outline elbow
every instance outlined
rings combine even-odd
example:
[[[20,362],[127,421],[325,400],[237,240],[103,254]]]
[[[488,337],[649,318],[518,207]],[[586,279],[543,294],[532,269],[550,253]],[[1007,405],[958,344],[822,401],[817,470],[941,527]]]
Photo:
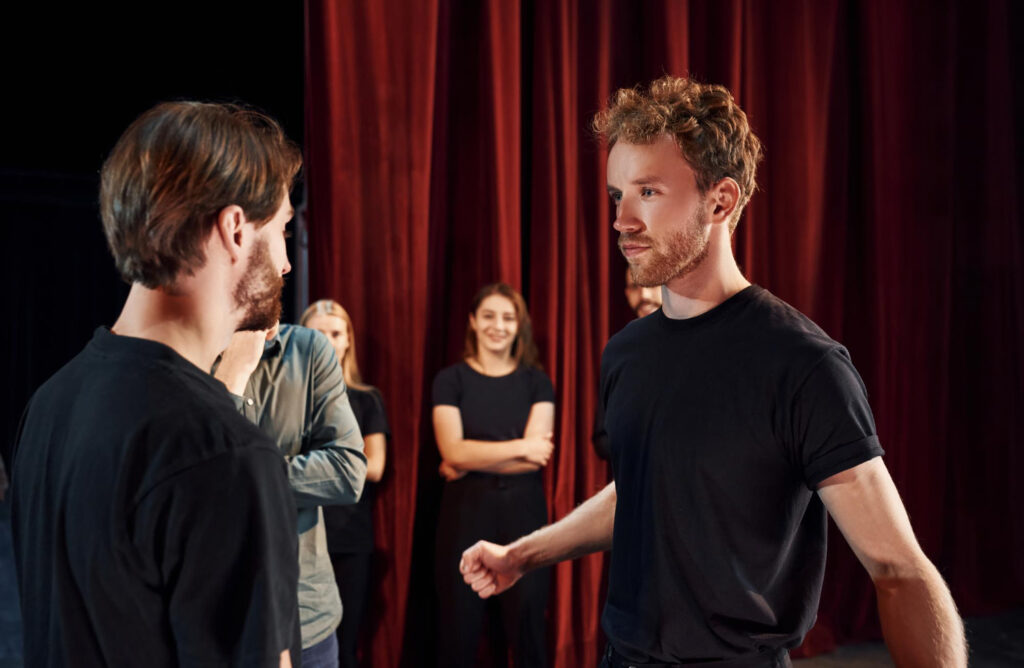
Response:
[[[371,460],[367,462],[365,481],[377,483],[382,479],[384,470],[384,461],[375,461]]]
[[[929,579],[936,569],[922,552],[905,555],[889,555],[865,559],[865,567],[876,589],[880,593],[891,591],[902,587],[911,582],[917,582]]]

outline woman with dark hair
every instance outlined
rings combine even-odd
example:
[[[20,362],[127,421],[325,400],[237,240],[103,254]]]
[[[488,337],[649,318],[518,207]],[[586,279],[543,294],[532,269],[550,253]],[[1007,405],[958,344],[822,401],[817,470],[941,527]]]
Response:
[[[320,300],[311,305],[302,315],[300,324],[324,333],[335,349],[346,385],[350,404],[363,437],[367,466],[366,481],[360,501],[353,506],[323,506],[328,547],[343,608],[342,620],[337,632],[339,647],[339,664],[341,668],[354,668],[358,665],[356,653],[361,623],[367,606],[371,576],[371,560],[374,548],[372,513],[374,484],[382,478],[385,462],[386,442],[390,432],[381,394],[376,388],[363,383],[358,367],[353,327],[348,312],[333,300]]]
[[[442,461],[441,474],[447,479],[442,496],[436,546],[436,580],[439,604],[439,666],[477,666],[477,653],[485,624],[489,631],[491,654],[498,665],[503,665],[510,651],[516,666],[542,666],[546,664],[545,613],[550,577],[546,569],[525,575],[517,587],[495,599],[481,600],[463,581],[457,567],[462,551],[482,538],[502,545],[547,523],[547,511],[540,469],[547,464],[553,450],[554,394],[551,382],[539,366],[528,313],[522,296],[507,284],[499,283],[483,287],[474,298],[467,326],[464,360],[439,372],[433,384],[433,426]]]

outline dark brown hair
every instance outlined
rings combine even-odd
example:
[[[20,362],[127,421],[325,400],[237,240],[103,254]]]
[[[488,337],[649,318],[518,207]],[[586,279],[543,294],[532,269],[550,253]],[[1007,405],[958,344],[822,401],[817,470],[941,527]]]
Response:
[[[725,177],[732,177],[740,187],[740,198],[730,223],[730,232],[734,231],[744,207],[756,189],[756,168],[762,156],[762,144],[751,130],[746,115],[726,88],[718,85],[701,84],[686,78],[665,76],[652,82],[647,90],[636,88],[624,88],[617,91],[607,107],[598,113],[593,120],[593,129],[607,141],[609,150],[619,141],[634,144],[651,144],[664,134],[673,136],[684,158],[695,172],[699,191],[703,194],[713,185]]]
[[[541,368],[538,351],[533,338],[531,321],[525,301],[521,294],[506,283],[494,283],[482,287],[475,296],[471,305],[470,313],[475,316],[482,302],[488,297],[496,294],[506,298],[512,302],[516,314],[517,324],[517,330],[515,339],[512,345],[511,354],[516,363]],[[469,322],[467,324],[463,357],[467,359],[476,357],[478,352],[478,344],[476,334]]]
[[[229,205],[240,205],[248,220],[260,227],[273,217],[301,167],[301,154],[296,145],[286,138],[278,123],[262,113],[236,105],[193,102],[167,102],[150,109],[133,122],[117,142],[101,171],[100,210],[108,245],[123,279],[152,288],[171,285],[182,272],[190,276],[205,263],[203,244],[214,225],[219,212]]]

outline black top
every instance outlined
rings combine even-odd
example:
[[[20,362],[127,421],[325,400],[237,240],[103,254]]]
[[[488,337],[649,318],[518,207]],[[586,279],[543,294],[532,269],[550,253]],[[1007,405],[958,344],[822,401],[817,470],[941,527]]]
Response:
[[[375,483],[366,480],[361,498],[356,505],[344,505],[324,506],[323,511],[327,532],[327,543],[329,551],[333,553],[363,553],[372,552],[374,547],[374,538],[372,514],[373,499],[375,492]],[[390,430],[381,394],[377,388],[371,387],[366,391],[349,386],[348,391],[348,398],[357,423],[363,437],[373,434],[382,433],[386,439],[390,439]]]
[[[502,376],[488,376],[475,371],[464,361],[439,371],[433,383],[433,405],[451,405],[460,408],[463,430],[463,438],[470,440],[491,441],[505,441],[523,438],[532,405],[541,402],[554,402],[554,391],[550,380],[544,372],[532,366],[520,365],[512,373]]]
[[[296,510],[281,454],[267,437],[238,413],[224,386],[163,344],[98,330],[86,348],[35,392],[22,421],[12,472],[12,524],[22,609],[26,666],[102,665],[119,666],[227,665],[276,667],[281,650],[289,646],[298,658]]]
[[[602,624],[616,649],[631,660],[671,662],[749,657],[751,665],[770,665],[768,655],[779,648],[797,646],[814,621],[825,563],[826,512],[814,489],[823,479],[882,454],[864,387],[845,350],[802,314],[759,287],[751,286],[710,311],[689,319],[671,320],[660,311],[630,323],[609,341],[603,356],[601,393],[610,440],[617,499],[609,590]]]

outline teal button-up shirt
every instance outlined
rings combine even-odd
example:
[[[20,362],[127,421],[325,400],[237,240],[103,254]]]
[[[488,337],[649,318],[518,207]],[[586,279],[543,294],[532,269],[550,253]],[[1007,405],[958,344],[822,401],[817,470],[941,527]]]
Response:
[[[288,476],[298,510],[299,552],[300,568],[298,594],[303,649],[328,638],[341,621],[342,607],[327,549],[325,529],[320,506],[353,504],[360,498],[365,480],[366,466],[362,437],[350,406],[341,368],[331,344],[321,333],[304,327],[282,324],[276,336],[266,343],[262,359],[249,379],[243,396],[234,398],[240,411],[274,440],[288,461]]]

